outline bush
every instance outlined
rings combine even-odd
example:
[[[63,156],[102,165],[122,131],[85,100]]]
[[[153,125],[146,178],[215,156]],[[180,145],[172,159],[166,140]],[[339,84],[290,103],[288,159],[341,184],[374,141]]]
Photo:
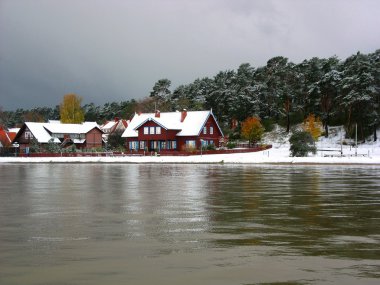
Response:
[[[208,150],[215,150],[216,149],[214,144],[208,144],[206,148]]]
[[[41,149],[40,145],[37,140],[38,139],[33,138],[30,142],[30,144],[29,149],[30,153],[37,153],[41,151]]]
[[[183,151],[184,151],[192,153],[196,151],[196,150],[195,146],[187,145],[183,147]]]
[[[309,152],[316,153],[316,149],[313,138],[309,132],[301,131],[297,131],[292,134],[292,135],[289,140],[291,146],[290,147],[291,156],[296,157],[302,157],[307,156]]]
[[[112,133],[108,136],[107,147],[107,148],[112,150],[117,149],[121,147],[125,148],[124,147],[125,142],[125,138],[121,137],[121,136],[123,132],[121,131],[117,131],[113,133]]]
[[[59,153],[61,150],[61,148],[59,144],[55,143],[54,144],[54,139],[50,139],[48,143],[45,148],[47,152],[52,153]]]
[[[234,142],[228,142],[226,146],[227,146],[228,149],[232,149],[236,147],[236,143]]]

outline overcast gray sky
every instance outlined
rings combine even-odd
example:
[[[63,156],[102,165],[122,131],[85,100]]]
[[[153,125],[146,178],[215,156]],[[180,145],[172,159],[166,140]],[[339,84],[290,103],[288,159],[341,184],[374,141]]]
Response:
[[[157,80],[168,77],[172,82],[172,90],[179,85],[189,83],[200,77],[214,76],[218,71],[237,68],[241,63],[249,62],[254,67],[264,66],[269,58],[281,55],[296,63],[314,56],[327,57],[335,55],[343,59],[357,52],[370,53],[380,48],[380,0],[153,0],[0,0],[0,105],[5,110],[43,106],[55,106],[61,102],[64,94],[75,93],[82,97],[84,104],[92,102],[99,106],[107,102],[142,98],[147,96]]]

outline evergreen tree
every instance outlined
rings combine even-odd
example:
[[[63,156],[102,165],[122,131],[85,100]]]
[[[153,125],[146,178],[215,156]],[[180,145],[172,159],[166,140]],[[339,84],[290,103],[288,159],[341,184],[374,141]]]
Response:
[[[380,49],[375,52],[376,53],[369,54],[369,57],[372,68],[371,67],[371,72],[375,82],[374,91],[372,95],[372,102],[370,114],[370,121],[369,125],[373,130],[373,137],[374,141],[377,141],[377,129],[380,123]]]
[[[373,109],[374,99],[376,96],[376,82],[374,77],[375,71],[368,55],[365,55],[358,52],[357,54],[347,58],[343,65],[342,93],[339,97],[341,106],[346,110],[346,126],[348,134],[352,136],[356,123],[357,125],[361,139],[364,140],[365,135],[368,134],[370,124],[373,123],[374,119],[371,115]]]
[[[328,137],[328,127],[330,120],[331,115],[333,112],[334,108],[337,104],[336,101],[340,92],[340,88],[342,79],[342,72],[339,71],[339,60],[335,57],[333,57],[326,60],[325,59],[322,69],[324,73],[318,81],[314,83],[310,86],[309,93],[315,98],[316,110],[315,108],[316,114],[321,116],[323,125],[325,129],[325,137]]]
[[[254,91],[254,82],[255,68],[251,67],[249,63],[245,63],[240,65],[237,71],[232,87],[234,90],[235,97],[233,99],[230,115],[231,119],[236,119],[240,121],[249,116],[259,115],[260,109],[260,105],[258,102],[258,98]]]

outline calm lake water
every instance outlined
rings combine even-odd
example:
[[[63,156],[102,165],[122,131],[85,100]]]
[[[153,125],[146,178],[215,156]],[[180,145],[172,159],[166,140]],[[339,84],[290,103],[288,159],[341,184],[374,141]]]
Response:
[[[175,165],[87,164],[4,164],[0,166],[0,284],[219,284],[380,284],[380,167],[318,166]]]

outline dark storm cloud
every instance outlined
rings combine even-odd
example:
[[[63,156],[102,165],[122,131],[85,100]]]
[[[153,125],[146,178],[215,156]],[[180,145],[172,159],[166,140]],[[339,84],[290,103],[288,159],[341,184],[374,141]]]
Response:
[[[282,55],[295,62],[315,56],[326,57],[335,55],[344,58],[358,51],[366,53],[374,51],[380,47],[380,19],[377,15],[380,7],[380,1],[374,0],[330,0],[309,1],[297,0],[258,1],[250,0],[202,0],[189,1],[167,0],[125,0],[65,0],[0,0],[0,104],[4,109],[27,108],[38,106],[53,106],[60,103],[64,94],[73,92],[83,97],[85,103],[93,102],[97,104],[146,97],[157,79],[166,78],[172,80],[172,89],[179,85],[191,82],[198,77],[213,76],[220,70],[235,69],[243,62],[248,62],[257,67],[265,64],[271,57]]]

